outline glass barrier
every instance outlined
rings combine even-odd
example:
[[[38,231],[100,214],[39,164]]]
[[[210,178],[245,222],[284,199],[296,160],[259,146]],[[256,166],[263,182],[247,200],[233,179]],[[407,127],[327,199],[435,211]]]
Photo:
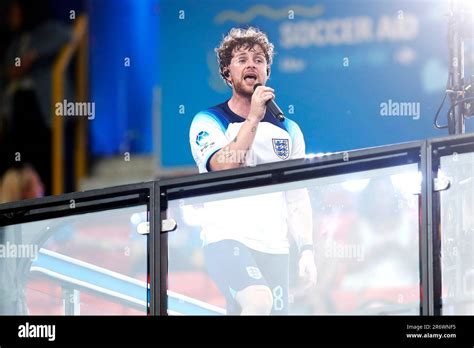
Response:
[[[147,281],[147,236],[137,232],[147,221],[147,205],[130,207],[36,221],[0,227],[0,314],[19,315],[146,315],[148,290]]]
[[[271,164],[256,168],[171,179],[0,205],[0,315],[161,315],[200,315],[272,314],[277,315],[443,315],[474,314],[474,163],[473,138],[465,136],[362,150],[348,154],[348,161],[340,154],[310,161]],[[438,170],[436,182],[421,179],[423,173],[430,173],[429,163]],[[78,197],[79,208],[72,212],[68,204],[71,197]],[[440,184],[444,177],[451,184],[446,189]],[[432,191],[441,192],[433,196],[419,194]]]
[[[450,185],[448,189],[440,192],[441,259],[442,287],[441,311],[443,315],[451,315],[474,314],[474,153],[454,153],[453,155],[441,157],[438,178],[449,178]]]
[[[346,314],[389,314],[420,315],[419,198],[421,177],[416,163],[386,168],[201,196],[168,201],[167,217],[175,220],[178,226],[176,231],[168,233],[168,311],[169,315],[284,314],[310,315],[315,314],[339,315]],[[314,285],[315,276],[313,264],[317,267],[317,281]],[[312,239],[313,247],[308,246]]]

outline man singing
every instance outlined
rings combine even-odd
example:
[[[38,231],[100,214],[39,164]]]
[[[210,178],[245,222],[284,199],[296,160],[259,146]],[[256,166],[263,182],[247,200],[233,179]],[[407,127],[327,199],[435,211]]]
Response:
[[[299,250],[299,273],[307,282],[308,287],[316,285],[317,272],[314,260],[312,238],[312,211],[307,191],[303,188],[284,192],[275,192],[209,202],[206,206],[207,221],[203,222],[201,235],[208,272],[227,299],[227,314],[288,314],[289,241],[288,232],[292,234]],[[302,132],[296,123],[286,118],[283,122],[278,121],[266,108],[266,103],[275,98],[275,90],[265,85],[270,76],[274,45],[270,43],[266,34],[255,28],[251,27],[245,29],[233,28],[216,49],[221,77],[232,90],[232,97],[223,103],[200,112],[194,117],[190,129],[190,143],[193,156],[201,173],[305,157],[305,144]],[[262,85],[254,90],[257,83]]]

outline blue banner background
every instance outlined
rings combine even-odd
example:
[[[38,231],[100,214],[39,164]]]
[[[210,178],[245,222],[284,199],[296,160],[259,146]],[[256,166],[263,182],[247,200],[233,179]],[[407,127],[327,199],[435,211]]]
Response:
[[[254,25],[266,32],[275,46],[276,53],[269,85],[276,89],[278,103],[288,117],[296,121],[303,130],[308,153],[341,151],[447,135],[447,130],[435,130],[432,124],[434,115],[442,99],[447,79],[447,25],[448,1],[329,0],[315,1],[243,1],[182,0],[178,1],[161,1],[161,69],[162,85],[161,156],[159,166],[168,169],[195,165],[189,147],[188,133],[191,120],[197,112],[230,98],[231,91],[220,79],[214,49],[231,27]],[[401,103],[420,103],[420,117],[412,116],[389,117],[381,115],[381,104],[391,101]],[[339,29],[333,37],[328,37],[328,31],[320,31],[316,36],[314,30],[320,26],[339,27],[352,27],[343,39]],[[306,31],[289,35],[296,27]],[[444,112],[439,122],[446,123]]]

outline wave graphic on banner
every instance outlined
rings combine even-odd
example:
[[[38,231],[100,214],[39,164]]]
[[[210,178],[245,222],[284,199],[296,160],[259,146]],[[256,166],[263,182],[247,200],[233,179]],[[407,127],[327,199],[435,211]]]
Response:
[[[316,17],[322,15],[324,11],[324,7],[320,5],[312,6],[314,7],[294,6],[289,6],[279,9],[274,9],[265,5],[256,5],[244,12],[240,12],[232,10],[227,10],[218,14],[214,19],[215,23],[221,24],[230,21],[238,23],[248,23],[259,16],[266,17],[270,19],[277,20],[285,18],[288,18],[290,13],[303,17]]]

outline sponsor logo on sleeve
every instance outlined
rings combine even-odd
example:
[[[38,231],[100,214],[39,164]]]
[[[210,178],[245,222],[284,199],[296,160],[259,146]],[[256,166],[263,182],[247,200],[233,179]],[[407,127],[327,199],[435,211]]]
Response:
[[[200,131],[196,137],[195,141],[198,146],[201,153],[202,154],[204,153],[216,143],[212,141],[211,142],[211,138],[208,132],[204,131]]]
[[[209,133],[205,131],[200,131],[196,137],[196,144],[201,148],[205,146],[209,140]]]

